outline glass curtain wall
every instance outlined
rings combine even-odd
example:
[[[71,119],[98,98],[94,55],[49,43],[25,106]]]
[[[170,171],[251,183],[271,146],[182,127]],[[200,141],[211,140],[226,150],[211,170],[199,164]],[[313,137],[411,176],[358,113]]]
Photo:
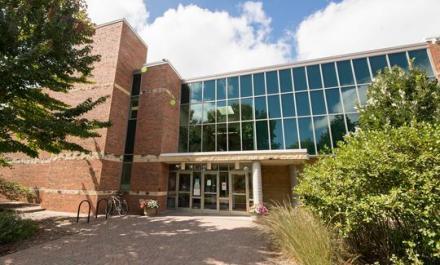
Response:
[[[214,80],[208,80],[183,84],[181,94],[181,104],[179,152],[199,152],[288,149],[305,148],[311,156],[326,150],[331,150],[350,131],[354,130],[358,122],[357,106],[365,104],[367,99],[367,87],[378,72],[389,67],[398,66],[408,70],[410,58],[414,62],[414,66],[423,69],[432,77],[433,71],[426,49],[414,50],[303,66],[228,77]]]

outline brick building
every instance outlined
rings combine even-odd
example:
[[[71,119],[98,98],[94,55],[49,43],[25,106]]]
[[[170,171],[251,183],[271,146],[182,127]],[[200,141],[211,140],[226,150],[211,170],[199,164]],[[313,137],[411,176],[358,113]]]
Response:
[[[289,199],[299,171],[304,163],[316,156],[323,147],[333,148],[347,132],[354,130],[358,120],[355,104],[365,104],[367,86],[379,70],[396,65],[408,70],[410,60],[433,77],[440,78],[440,39],[432,39],[428,42],[346,55],[215,75],[187,80],[181,78],[169,61],[146,64],[147,46],[136,34],[124,19],[97,26],[93,52],[102,55],[101,61],[96,63],[92,78],[93,84],[79,85],[68,94],[54,94],[67,103],[76,104],[89,97],[110,96],[106,103],[89,113],[87,117],[112,120],[112,127],[100,130],[102,137],[80,141],[92,153],[88,154],[67,152],[57,155],[42,153],[38,159],[31,159],[19,154],[10,155],[12,168],[0,168],[1,177],[19,182],[36,190],[43,208],[62,211],[76,211],[79,201],[89,199],[95,209],[97,200],[121,190],[125,191],[131,211],[138,211],[138,199],[156,198],[162,208],[223,213],[246,213],[252,204]]]

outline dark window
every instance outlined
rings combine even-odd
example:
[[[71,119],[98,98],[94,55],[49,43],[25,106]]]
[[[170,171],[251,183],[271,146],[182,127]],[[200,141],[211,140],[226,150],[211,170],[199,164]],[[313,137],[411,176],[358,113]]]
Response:
[[[203,128],[203,142],[202,147],[204,152],[206,152],[215,151],[216,131],[216,127],[213,123],[212,125],[204,125]]]
[[[266,72],[266,73],[267,93],[270,94],[277,93],[279,92],[278,85],[278,80],[277,71],[272,71],[270,72]]]
[[[229,99],[234,98],[238,98],[239,96],[239,90],[238,81],[238,77],[230,77],[232,78],[228,78],[227,87],[228,85],[228,97]]]
[[[306,92],[300,92],[295,94],[297,110],[298,116],[305,116],[310,115],[310,109],[308,93]]]
[[[186,126],[180,126],[179,135],[179,152],[188,152],[188,127]]]
[[[254,150],[254,129],[253,122],[243,122],[242,125],[242,146],[243,150]]]
[[[132,154],[134,149],[134,145],[136,129],[136,120],[129,120],[128,123],[127,133],[125,147],[125,154]]]
[[[345,112],[355,112],[356,110],[355,108],[358,103],[358,101],[355,87],[343,87],[345,88],[341,88],[342,95]]]
[[[266,99],[266,97],[262,96],[264,97],[255,97],[255,119],[263,119],[267,118]]]
[[[419,50],[409,51],[409,55],[410,59],[414,60],[413,62],[415,67],[426,72],[428,76],[434,76],[432,67],[427,53],[426,49],[423,49]]]
[[[311,99],[312,111],[313,115],[317,115],[326,114],[325,104],[323,92],[322,90],[318,90],[316,91],[311,91],[310,94]]]
[[[141,74],[135,74],[133,77],[132,91],[131,95],[134,96],[139,95],[140,91],[141,79]]]
[[[406,71],[407,69],[408,71],[408,61],[405,52],[402,52],[398,53],[390,54],[388,55],[390,64],[391,67],[396,66],[397,66],[401,68]]]
[[[253,118],[253,99],[251,98],[244,98],[246,99],[241,99],[241,119],[244,120],[252,120]]]
[[[239,121],[240,119],[240,109],[239,100],[237,99],[233,100],[228,100],[227,112],[228,114],[228,121]]]
[[[314,117],[315,137],[316,137],[318,153],[323,150],[331,150],[331,146],[329,128],[328,119],[327,115],[322,117]]]
[[[264,73],[258,73],[260,74],[255,74],[253,75],[254,87],[254,91],[255,95],[263,95],[267,92],[265,92]]]
[[[226,106],[226,101],[222,100],[224,101],[217,101],[217,122],[226,122],[226,117],[228,112],[228,108]]]
[[[240,141],[240,123],[228,123],[228,135],[229,147],[229,151],[239,151],[241,150]]]
[[[188,84],[182,84],[181,89],[181,104],[184,104],[189,103],[190,92],[190,88],[189,88]]]
[[[123,158],[123,162],[133,162],[133,155],[124,155]]]
[[[215,100],[215,94],[216,96],[215,87],[215,80],[208,80],[210,81],[205,81],[204,84],[203,95],[204,101],[210,101]]]
[[[281,92],[289,92],[293,91],[292,84],[291,69],[285,69],[279,71],[280,79],[280,88]]]
[[[136,119],[137,117],[137,110],[132,110],[130,115],[130,119]]]
[[[328,110],[328,113],[342,113],[343,111],[340,96],[338,87],[334,89],[326,89],[325,92]]]
[[[337,78],[336,73],[335,64],[333,63],[325,63],[327,64],[322,64],[323,79],[324,83],[324,87],[334,87],[338,86]]]
[[[240,77],[240,83],[241,97],[245,97],[252,96],[252,76],[250,75],[245,75]]]
[[[349,85],[353,85],[354,83],[353,75],[350,61],[348,60],[344,61],[341,61],[337,62],[337,65],[339,77],[339,81],[341,86]]]
[[[226,124],[224,123],[220,124],[217,124],[217,151],[227,151],[227,136],[226,138],[227,133],[226,128]]]
[[[372,71],[373,76],[376,76],[380,70],[381,71],[382,71],[388,67],[387,60],[386,62],[386,58],[384,55],[381,55],[377,56],[369,57],[370,64],[371,68],[371,73]]]
[[[309,88],[312,89],[322,88],[321,75],[321,71],[319,65],[313,65],[311,66],[307,66],[307,72]]]
[[[203,123],[215,123],[216,119],[215,102],[205,102],[203,105],[203,115],[202,119]]]
[[[280,100],[279,95],[271,95],[273,96],[268,96],[268,104],[269,118],[278,118],[281,116],[280,109]]]
[[[284,135],[285,139],[286,149],[295,149],[299,148],[298,141],[298,136],[296,120],[295,118],[290,118],[288,119],[284,119],[284,129],[285,133]]]
[[[300,118],[298,119],[299,133],[300,138],[301,148],[306,149],[308,153],[314,155],[315,153],[315,149],[313,137],[313,129],[312,122],[310,117],[306,117],[308,118]]]
[[[227,99],[226,98],[226,79],[221,79],[217,80],[217,100]]]
[[[131,98],[131,108],[135,108],[139,106],[139,97],[137,96],[135,96]]]
[[[187,125],[188,124],[189,112],[189,105],[187,104],[182,104],[180,107],[180,125],[183,126]]]
[[[282,121],[279,119],[275,119],[277,120],[269,120],[270,131],[271,145],[271,149],[283,149],[283,138]]]
[[[282,94],[281,99],[282,99],[282,103],[283,115],[285,117],[295,116],[294,100],[292,92],[287,94]]]
[[[268,125],[267,120],[263,120],[261,121],[256,121],[256,125],[257,143],[257,149],[260,150],[267,150],[269,149],[268,132]]]
[[[189,129],[189,152],[200,152],[201,150],[201,130],[202,126],[190,126]]]
[[[362,84],[371,82],[370,71],[369,73],[368,63],[366,58],[361,58],[359,59],[354,59],[353,62],[354,71],[355,71],[356,80],[358,84]]]
[[[132,163],[124,163],[123,165],[121,181],[121,185],[122,185],[126,186],[125,188],[129,188],[129,187],[131,176]],[[121,188],[123,188],[122,186]],[[127,186],[128,185],[128,187]]]
[[[192,103],[196,103],[202,101],[202,83],[200,82],[195,82],[197,83],[193,83],[189,84],[190,88],[191,100]]]
[[[343,140],[343,137],[346,133],[346,129],[343,115],[331,115],[329,116],[330,122],[330,124],[332,135],[333,144],[336,148],[338,142]]]
[[[359,115],[358,113],[354,113],[352,114],[348,114],[346,115],[346,119],[348,130],[349,131],[354,132],[356,127],[357,125],[358,127],[359,119]]]
[[[307,90],[307,85],[305,73],[305,68],[303,67],[299,67],[301,68],[293,68],[293,69],[294,87],[295,91],[300,91]]]

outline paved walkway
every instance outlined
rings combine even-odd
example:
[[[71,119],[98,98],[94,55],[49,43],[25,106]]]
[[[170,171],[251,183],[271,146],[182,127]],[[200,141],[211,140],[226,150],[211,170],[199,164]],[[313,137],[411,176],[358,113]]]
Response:
[[[63,237],[59,239],[34,246],[0,258],[0,264],[27,264],[40,265],[58,264],[63,265],[76,264],[118,264],[179,265],[202,264],[212,265],[229,264],[246,265],[257,264],[264,265],[280,263],[276,255],[268,250],[266,241],[261,233],[248,217],[196,216],[168,216],[151,218],[138,216],[130,216],[122,218],[115,218],[87,226],[80,233]]]

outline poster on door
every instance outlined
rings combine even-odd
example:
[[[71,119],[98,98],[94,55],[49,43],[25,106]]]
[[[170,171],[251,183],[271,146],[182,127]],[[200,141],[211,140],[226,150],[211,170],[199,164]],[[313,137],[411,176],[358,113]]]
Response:
[[[193,196],[200,196],[201,192],[200,187],[200,183],[199,179],[195,179],[194,184],[193,192]]]
[[[222,183],[221,187],[222,191],[226,191],[227,189],[227,183],[226,182],[222,182]]]

